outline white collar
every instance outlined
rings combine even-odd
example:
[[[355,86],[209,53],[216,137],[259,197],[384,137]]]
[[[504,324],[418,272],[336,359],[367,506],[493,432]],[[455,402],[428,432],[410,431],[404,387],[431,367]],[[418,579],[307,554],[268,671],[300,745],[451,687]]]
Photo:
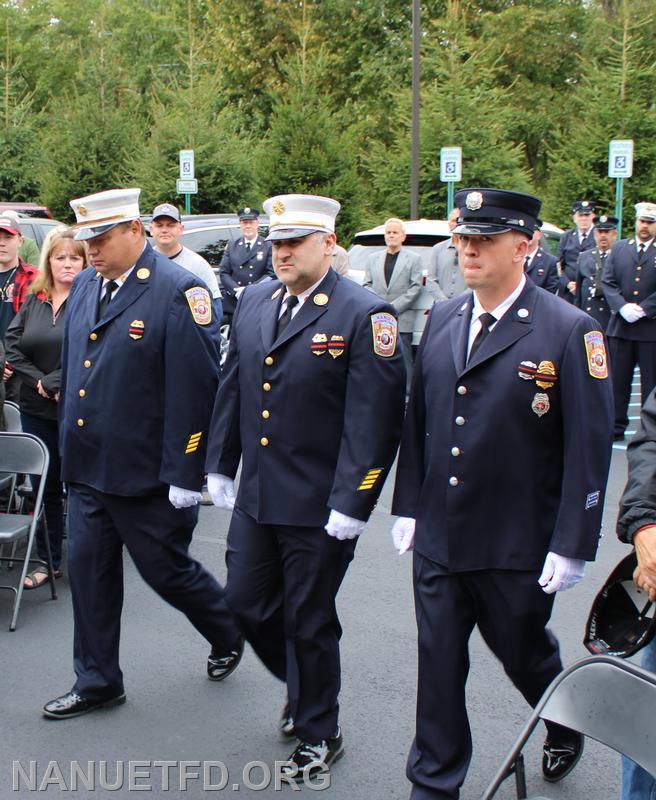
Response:
[[[526,277],[523,272],[518,285],[509,296],[490,312],[494,317],[498,322],[509,309],[520,295],[524,288],[526,283]],[[474,302],[471,323],[477,322],[482,313],[486,313],[479,301],[474,290]]]

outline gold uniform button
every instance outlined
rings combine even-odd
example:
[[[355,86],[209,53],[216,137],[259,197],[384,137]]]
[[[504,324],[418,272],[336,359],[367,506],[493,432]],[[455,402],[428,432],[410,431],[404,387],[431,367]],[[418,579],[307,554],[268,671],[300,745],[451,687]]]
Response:
[[[92,362],[89,360],[85,360],[84,362],[84,366],[85,368],[89,368],[92,366]]]
[[[270,417],[270,412],[267,410],[263,410],[262,413],[262,418],[267,419]]]
[[[460,455],[461,452],[459,448],[457,447],[453,447],[451,450],[451,452],[452,456],[456,457]]]
[[[79,392],[79,396],[83,398],[84,397],[86,396],[86,392],[84,389],[80,389]]]
[[[268,367],[269,366],[273,365],[274,361],[274,360],[271,356],[267,356],[265,359],[265,363]]]
[[[270,383],[267,382],[263,384],[263,390],[267,392],[271,390],[271,386]]]
[[[635,280],[636,282],[640,282],[640,277],[636,277]]]
[[[457,393],[460,395],[465,395],[468,391],[466,386],[462,385],[461,385],[457,387]]]
[[[261,445],[264,446],[268,446],[269,442],[268,438],[264,437],[263,436],[260,440]]]
[[[637,271],[641,271],[642,267],[640,266],[638,266],[637,269]]]
[[[92,332],[89,337],[91,339],[89,340],[96,341],[98,337],[98,335],[94,332]]]
[[[634,296],[638,296],[639,295],[639,291],[637,290],[636,289],[633,293]]]
[[[85,423],[83,419],[82,420],[81,418],[77,420],[77,424],[79,427],[83,427]]]

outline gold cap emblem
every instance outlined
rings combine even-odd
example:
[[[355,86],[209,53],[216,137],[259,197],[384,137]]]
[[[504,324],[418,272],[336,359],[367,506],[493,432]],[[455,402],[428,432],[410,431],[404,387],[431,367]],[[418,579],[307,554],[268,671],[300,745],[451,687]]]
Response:
[[[315,295],[313,299],[314,304],[319,306],[323,306],[327,304],[329,299],[327,295],[323,293],[318,293],[320,294]]]
[[[283,214],[285,211],[285,206],[283,202],[281,201],[277,201],[272,205],[272,210],[274,214],[279,215]]]
[[[483,195],[479,192],[471,192],[467,194],[466,201],[466,206],[468,210],[473,211],[477,210],[481,208],[483,204]]]
[[[137,272],[137,278],[140,280],[145,280],[149,278],[150,274],[150,270],[146,268],[140,268]]]
[[[88,210],[87,209],[84,205],[80,205],[77,207],[77,211],[78,215],[83,217],[87,215],[88,214]]]

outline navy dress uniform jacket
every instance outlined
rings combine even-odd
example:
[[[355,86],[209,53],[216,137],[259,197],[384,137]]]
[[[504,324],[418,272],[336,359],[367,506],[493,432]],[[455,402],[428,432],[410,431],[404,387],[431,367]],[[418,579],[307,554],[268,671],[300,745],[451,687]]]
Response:
[[[274,278],[275,274],[273,269],[271,243],[263,238],[258,236],[249,253],[243,238],[229,242],[220,263],[220,280],[223,296],[223,309],[225,314],[233,314],[236,304],[235,289],[256,283],[266,278]]]
[[[472,294],[433,306],[416,360],[415,378],[400,451],[393,507],[394,514],[416,518],[415,551],[454,572],[491,569],[540,570],[548,550],[576,559],[595,559],[611,450],[613,400],[601,334],[583,339],[598,327],[591,318],[551,294],[537,289],[528,278],[523,292],[490,333],[469,364],[465,363],[473,301]],[[556,374],[545,389],[535,383],[549,370]]]
[[[607,330],[608,336],[635,341],[656,342],[656,245],[654,240],[639,258],[635,236],[620,241],[613,245],[604,270],[602,282],[605,294],[612,313]],[[647,316],[633,323],[627,323],[619,313],[620,308],[627,303],[638,303],[644,310]]]
[[[607,302],[602,284],[603,270],[608,257],[608,252],[604,256],[598,248],[583,252],[579,258],[576,285],[575,305],[593,317],[605,331],[610,318],[610,309]]]
[[[558,275],[557,264],[557,259],[552,255],[540,247],[536,251],[526,272],[526,273],[536,285],[552,293],[556,293],[558,289],[560,280]]]
[[[396,316],[392,307],[370,292],[330,270],[278,339],[274,339],[284,288],[278,281],[248,288],[241,297],[233,321],[230,346],[214,410],[208,448],[207,471],[234,477],[242,459],[237,505],[260,524],[312,526],[324,526],[331,508],[363,521],[368,519],[396,453],[403,418],[405,373],[399,342],[389,358],[374,354],[372,315]]]
[[[84,484],[105,493],[130,496],[165,493],[170,485],[199,491],[203,480],[207,430],[211,412],[206,399],[215,395],[218,379],[220,321],[212,315],[211,321],[198,325],[190,308],[197,293],[184,294],[195,287],[208,291],[198,278],[147,245],[131,273],[108,306],[102,320],[96,321],[102,278],[92,269],[83,270],[75,281],[67,303],[66,332],[63,353],[63,377],[60,395],[60,436],[62,451],[62,477],[65,481]],[[188,391],[192,384],[198,391]]]
[[[587,234],[583,243],[580,242],[579,236],[577,228],[573,228],[566,231],[560,240],[558,260],[560,264],[562,272],[561,287],[566,294],[571,295],[566,288],[567,282],[576,280],[577,267],[578,259],[581,253],[596,247],[596,243],[592,228]]]

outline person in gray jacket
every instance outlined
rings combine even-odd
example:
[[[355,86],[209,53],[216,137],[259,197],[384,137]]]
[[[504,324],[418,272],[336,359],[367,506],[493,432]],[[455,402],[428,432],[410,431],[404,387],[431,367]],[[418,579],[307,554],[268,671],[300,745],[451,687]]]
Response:
[[[429,266],[426,279],[426,289],[432,298],[434,302],[442,302],[465,292],[467,288],[459,265],[455,239],[451,237],[432,246]],[[455,208],[449,213],[448,222],[449,230],[452,232],[456,226],[460,214],[459,209]]]
[[[421,290],[423,278],[421,261],[420,257],[402,246],[406,236],[404,224],[400,219],[390,218],[385,222],[384,231],[386,250],[372,254],[366,261],[363,286],[388,302],[394,307],[398,315],[398,327],[406,368],[408,389],[411,381],[413,357],[412,352],[412,339],[414,323],[414,304]]]

